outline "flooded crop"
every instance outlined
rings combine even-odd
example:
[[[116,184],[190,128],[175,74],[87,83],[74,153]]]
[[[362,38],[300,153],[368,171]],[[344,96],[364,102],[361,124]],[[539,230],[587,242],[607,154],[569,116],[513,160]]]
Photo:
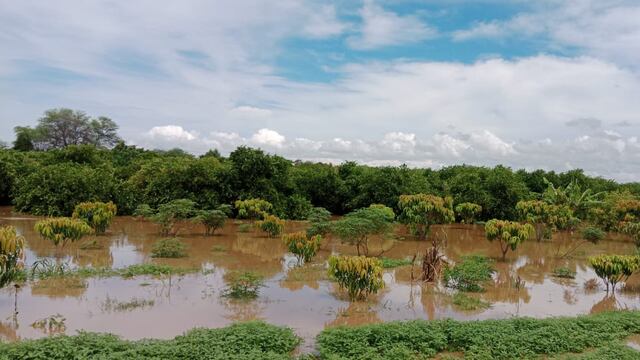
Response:
[[[61,247],[39,236],[33,226],[40,218],[12,214],[10,208],[0,208],[0,225],[13,225],[26,240],[25,253],[27,266],[39,261],[39,268],[18,287],[8,286],[0,291],[0,337],[6,340],[37,338],[60,332],[72,335],[78,330],[112,333],[131,340],[150,338],[171,339],[195,327],[219,328],[241,320],[263,320],[271,324],[289,326],[305,341],[302,351],[311,350],[313,338],[323,329],[341,325],[371,324],[396,320],[453,318],[459,320],[509,318],[516,315],[540,318],[552,316],[589,314],[614,309],[640,309],[640,276],[633,274],[614,296],[604,291],[605,287],[588,263],[588,257],[603,254],[632,254],[635,244],[625,239],[608,237],[595,244],[587,242],[568,256],[561,256],[571,249],[579,235],[566,232],[555,233],[550,241],[525,240],[501,262],[502,252],[498,244],[487,241],[482,227],[471,225],[431,225],[430,236],[441,236],[444,241],[439,251],[452,266],[469,255],[490,257],[492,271],[488,281],[481,275],[481,292],[461,294],[457,290],[438,284],[418,282],[422,269],[418,259],[412,263],[415,253],[423,254],[430,245],[428,241],[413,241],[400,225],[387,237],[373,236],[368,239],[368,251],[373,254],[383,252],[383,288],[361,301],[351,302],[344,290],[327,277],[326,261],[333,254],[357,255],[356,247],[325,235],[315,257],[301,265],[280,238],[271,238],[245,221],[228,221],[211,236],[206,236],[203,225],[186,222],[181,225],[177,236],[184,245],[185,258],[158,258],[153,256],[154,245],[163,238],[160,225],[129,217],[115,217],[105,236],[89,236]],[[261,279],[256,298],[240,301],[222,296],[232,283],[234,274],[250,273]],[[307,230],[307,223],[288,221],[284,233]]]

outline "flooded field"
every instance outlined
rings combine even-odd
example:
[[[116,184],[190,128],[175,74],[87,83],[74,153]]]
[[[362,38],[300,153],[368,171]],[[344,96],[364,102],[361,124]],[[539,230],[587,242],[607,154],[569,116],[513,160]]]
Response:
[[[236,321],[258,319],[292,328],[307,341],[304,346],[310,349],[312,338],[325,327],[344,324],[361,324],[395,320],[448,318],[463,319],[505,318],[517,315],[539,317],[585,314],[612,309],[640,309],[640,276],[635,275],[615,297],[607,297],[599,280],[597,288],[585,287],[585,283],[597,276],[586,264],[586,256],[599,253],[626,254],[635,252],[633,243],[620,239],[609,239],[596,245],[586,244],[576,250],[570,259],[559,257],[577,242],[569,233],[556,234],[551,242],[527,241],[516,252],[508,254],[506,262],[496,261],[494,279],[485,292],[472,295],[490,303],[489,309],[465,311],[453,305],[451,291],[441,286],[411,281],[411,265],[385,270],[385,289],[365,302],[351,303],[326,276],[325,261],[331,253],[355,253],[355,247],[325,238],[319,255],[303,267],[296,267],[295,257],[288,253],[279,238],[268,238],[256,231],[238,232],[238,223],[230,222],[214,236],[205,237],[200,227],[189,224],[183,225],[179,236],[188,246],[189,256],[181,259],[153,259],[150,254],[152,244],[162,237],[153,223],[126,217],[116,218],[105,236],[85,238],[79,243],[57,249],[34,233],[33,226],[37,218],[13,214],[10,208],[0,208],[0,224],[14,225],[27,240],[26,265],[44,257],[67,263],[72,267],[102,267],[121,268],[129,265],[149,262],[200,269],[192,274],[160,278],[142,276],[128,279],[119,277],[30,281],[17,290],[10,286],[0,291],[0,337],[8,340],[41,337],[53,332],[73,334],[78,330],[109,332],[131,339],[147,338],[171,338],[193,327],[220,327]],[[497,259],[500,255],[498,244],[487,242],[480,226],[451,225],[433,228],[432,235],[446,238],[444,253],[454,262],[464,255],[481,254]],[[263,275],[266,281],[257,300],[248,302],[229,300],[220,296],[225,286],[225,274],[235,270],[249,270]],[[384,256],[391,258],[409,258],[427,248],[427,243],[407,240],[403,229],[398,227],[395,234],[385,239],[373,239],[371,253],[385,249]],[[552,270],[564,266],[576,272],[575,280],[552,277]],[[58,326],[38,326],[38,321],[57,315]],[[303,230],[305,223],[289,222],[286,231]],[[97,249],[81,249],[80,245],[96,239]]]

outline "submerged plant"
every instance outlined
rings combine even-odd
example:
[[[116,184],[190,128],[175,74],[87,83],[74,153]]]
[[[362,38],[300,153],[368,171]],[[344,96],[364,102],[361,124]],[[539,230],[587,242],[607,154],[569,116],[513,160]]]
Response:
[[[466,311],[470,311],[484,309],[490,308],[491,304],[478,298],[467,295],[463,293],[457,292],[453,297],[452,302],[455,306]]]
[[[459,219],[460,218],[462,223],[467,224],[473,224],[478,215],[480,215],[482,211],[482,207],[477,204],[469,202],[465,202],[459,204],[455,206],[455,212]]]
[[[273,205],[269,202],[265,200],[257,198],[242,200],[237,200],[234,204],[237,211],[237,217],[241,219],[248,219],[253,220],[262,219],[272,211]]]
[[[322,237],[319,235],[308,237],[305,231],[301,231],[296,233],[284,234],[282,238],[289,251],[295,255],[296,255],[299,264],[310,261],[316,254],[320,247]]]
[[[455,215],[452,206],[452,199],[449,197],[442,198],[434,195],[422,194],[416,194],[412,195],[400,195],[398,206],[400,210],[398,220],[402,223],[408,225],[412,233],[421,239],[425,239],[430,231],[430,227],[435,224],[445,224],[455,221]]]
[[[576,275],[576,272],[566,267],[558,267],[553,270],[552,275],[552,276],[560,278],[574,279]]]
[[[181,241],[177,238],[168,238],[157,241],[153,246],[151,253],[153,258],[178,258],[187,256],[186,249],[186,245]]]
[[[270,237],[274,237],[279,236],[283,232],[285,225],[285,221],[281,219],[274,215],[265,215],[264,219],[256,222],[256,226]]]
[[[82,220],[63,217],[59,218],[50,218],[38,221],[35,225],[35,231],[45,238],[53,242],[56,246],[60,244],[63,246],[68,242],[74,242],[91,233],[93,229]]]
[[[24,256],[24,246],[25,242],[23,236],[17,234],[15,227],[11,226],[0,226],[0,288],[5,286],[20,276],[21,269]]]
[[[504,260],[509,249],[515,251],[520,243],[531,237],[534,231],[533,227],[529,224],[521,224],[513,221],[492,219],[485,224],[485,232],[486,238],[490,241],[498,240],[499,241],[502,254],[502,260]]]
[[[489,258],[477,255],[463,256],[461,261],[452,267],[445,269],[443,275],[446,286],[452,288],[468,292],[479,292],[484,290],[482,283],[490,280],[493,273],[492,262]]]
[[[332,225],[331,231],[340,238],[343,242],[351,244],[356,246],[357,254],[369,255],[369,250],[368,245],[370,236],[386,234],[391,228],[394,217],[393,210],[383,205],[373,204],[366,208],[362,208],[349,213],[339,220],[335,221]]]
[[[226,206],[222,206],[216,209],[212,210],[200,210],[196,212],[196,216],[192,220],[199,223],[203,224],[205,228],[205,235],[214,235],[216,230],[223,227],[225,223],[228,216],[229,209],[228,205]]]
[[[404,259],[393,258],[381,257],[379,259],[382,267],[386,269],[389,268],[393,268],[402,266],[411,265],[413,260],[404,258]]]
[[[341,288],[346,289],[351,300],[357,300],[366,298],[370,294],[375,294],[379,290],[384,287],[384,282],[382,278],[383,273],[381,264],[379,259],[362,256],[331,256],[329,259],[329,268],[328,272],[330,277],[336,280]]]
[[[588,258],[589,263],[596,273],[597,276],[602,279],[606,287],[606,291],[609,292],[610,287],[614,293],[617,284],[621,282],[625,282],[632,274],[640,270],[640,256],[636,255],[601,255]]]
[[[112,202],[105,203],[103,202],[83,202],[75,206],[72,216],[75,219],[80,219],[86,222],[90,226],[92,227],[96,234],[103,234],[109,226],[117,211],[116,205]]]
[[[228,284],[221,295],[224,297],[233,299],[248,300],[258,298],[260,288],[264,286],[264,280],[261,275],[251,272],[233,272],[226,275]]]

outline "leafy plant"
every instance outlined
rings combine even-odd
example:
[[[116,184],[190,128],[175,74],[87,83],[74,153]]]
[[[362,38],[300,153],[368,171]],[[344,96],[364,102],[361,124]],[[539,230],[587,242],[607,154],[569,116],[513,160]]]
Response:
[[[595,243],[599,242],[600,240],[604,239],[606,233],[602,230],[596,227],[590,226],[583,228],[581,234],[584,239],[590,242]]]
[[[84,236],[92,233],[92,228],[82,220],[63,217],[59,218],[49,218],[36,222],[34,229],[41,236],[53,242],[56,246],[60,244],[63,246],[69,241],[74,242],[80,239]]]
[[[233,272],[226,275],[228,284],[222,294],[223,297],[234,299],[239,299],[246,300],[258,298],[260,288],[265,286],[263,277],[258,274],[251,272]]]
[[[576,272],[566,267],[558,267],[553,270],[552,275],[552,276],[560,278],[563,278],[574,279],[576,275]]]
[[[307,220],[310,225],[307,231],[307,236],[311,237],[315,235],[319,235],[324,236],[331,232],[331,222],[330,224],[331,213],[327,210],[321,207],[315,207],[310,210]]]
[[[477,204],[469,202],[465,202],[459,204],[455,206],[455,212],[459,219],[460,218],[462,223],[469,224],[473,224],[478,215],[482,213],[482,207]]]
[[[316,254],[320,247],[321,241],[322,239],[320,235],[316,235],[311,237],[307,236],[306,232],[302,231],[283,235],[283,241],[290,252],[296,255],[299,264],[310,261]]]
[[[606,287],[607,293],[611,287],[612,292],[615,292],[616,285],[620,282],[625,282],[634,273],[640,269],[640,256],[636,255],[600,255],[588,258],[589,263],[596,273],[597,276],[602,279]]]
[[[200,210],[196,212],[196,216],[192,220],[196,222],[202,223],[205,227],[205,235],[214,235],[216,230],[223,227],[229,214],[231,210],[228,205],[223,205],[213,210]]]
[[[250,231],[252,227],[251,224],[249,224],[243,223],[238,226],[238,232],[240,232],[245,233]]]
[[[401,223],[408,225],[412,233],[422,239],[426,238],[430,230],[431,225],[436,224],[445,224],[455,221],[455,216],[452,207],[452,199],[449,197],[442,198],[434,195],[419,194],[413,195],[401,195],[398,204],[400,211],[398,218]]]
[[[53,260],[47,258],[43,258],[36,261],[32,264],[31,271],[31,277],[33,278],[44,279],[52,277],[60,277],[72,273],[68,263],[62,262],[57,262]]]
[[[534,232],[533,227],[529,224],[521,224],[517,222],[503,220],[491,219],[485,225],[485,232],[486,238],[490,241],[498,240],[499,241],[502,254],[502,260],[505,260],[507,251],[510,249],[514,252],[520,243],[531,237]]]
[[[178,199],[160,205],[157,210],[150,218],[154,222],[160,224],[161,228],[161,233],[164,235],[176,234],[178,230],[174,227],[178,221],[190,219],[191,217],[195,215],[195,202],[188,199]]]
[[[183,242],[176,238],[168,238],[166,239],[162,239],[158,241],[153,245],[151,253],[152,257],[157,258],[178,258],[187,256],[186,250],[186,246]]]
[[[331,256],[328,261],[329,267],[328,273],[330,277],[336,280],[342,289],[346,289],[351,300],[357,300],[366,298],[370,294],[375,294],[379,290],[384,287],[384,282],[382,278],[382,266],[379,259],[362,256]]]
[[[375,235],[384,234],[390,230],[394,216],[393,211],[386,206],[372,205],[367,208],[362,208],[345,215],[342,219],[335,221],[332,225],[332,233],[336,234],[342,241],[356,246],[358,256],[359,254],[369,255],[368,242],[370,236]]]
[[[265,215],[264,219],[256,222],[257,227],[264,232],[266,232],[269,237],[276,237],[280,235],[283,231],[285,226],[285,221],[281,219],[274,215]]]
[[[251,220],[262,219],[273,210],[273,205],[269,202],[265,200],[257,198],[242,200],[237,200],[234,205],[237,211],[237,217],[241,219],[249,219]]]
[[[75,219],[80,219],[86,222],[90,226],[92,227],[96,234],[103,234],[109,226],[117,211],[116,205],[112,202],[105,203],[101,202],[83,202],[75,206],[72,216]]]
[[[24,253],[25,241],[23,236],[17,234],[15,227],[11,226],[0,226],[0,289],[16,279],[19,275],[22,265],[22,261],[24,257]]]
[[[637,247],[640,247],[640,222],[626,222],[621,228],[622,232],[631,236],[635,243]]]
[[[484,290],[482,283],[490,280],[493,273],[492,262],[489,258],[477,255],[463,256],[461,261],[451,267],[444,270],[443,276],[446,286],[457,289],[461,291],[472,292],[479,292]]]
[[[389,268],[393,268],[412,264],[412,261],[409,259],[402,259],[392,258],[382,257],[380,258],[381,266],[386,269]]]

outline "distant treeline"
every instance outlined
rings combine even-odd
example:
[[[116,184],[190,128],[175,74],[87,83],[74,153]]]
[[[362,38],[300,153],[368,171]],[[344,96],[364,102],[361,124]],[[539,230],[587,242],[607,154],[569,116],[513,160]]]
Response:
[[[112,201],[117,205],[119,215],[131,214],[139,204],[148,204],[153,207],[177,199],[192,199],[201,209],[211,209],[221,204],[231,204],[237,199],[260,198],[270,201],[274,206],[274,213],[285,218],[295,218],[299,208],[311,205],[325,208],[335,214],[342,214],[375,203],[383,204],[397,211],[398,199],[401,194],[426,193],[453,197],[454,203],[471,202],[483,206],[479,221],[493,218],[516,219],[515,204],[521,200],[539,198],[548,186],[545,179],[557,186],[565,186],[575,180],[582,189],[590,189],[595,193],[603,191],[628,191],[640,196],[640,183],[619,184],[614,181],[585,175],[581,169],[560,173],[537,170],[532,172],[499,166],[493,168],[463,165],[446,167],[439,170],[409,168],[405,166],[391,167],[371,167],[348,162],[337,165],[286,160],[280,156],[267,154],[258,149],[239,147],[225,159],[215,149],[197,158],[181,150],[159,151],[145,150],[119,142],[114,148],[108,149],[90,144],[74,145],[42,151],[0,150],[0,205],[14,204],[18,211],[40,215],[69,215],[76,204],[85,201]]]

